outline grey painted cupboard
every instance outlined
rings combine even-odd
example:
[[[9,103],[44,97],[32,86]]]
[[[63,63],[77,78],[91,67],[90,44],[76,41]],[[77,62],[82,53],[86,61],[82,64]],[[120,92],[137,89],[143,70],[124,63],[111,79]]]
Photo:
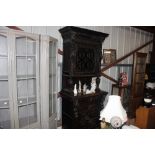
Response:
[[[0,128],[4,129],[15,128],[57,128],[57,113],[56,115],[57,108],[57,56],[56,52],[57,48],[57,40],[51,37],[47,36],[32,34],[21,31],[17,31],[8,29],[1,29],[0,32]]]

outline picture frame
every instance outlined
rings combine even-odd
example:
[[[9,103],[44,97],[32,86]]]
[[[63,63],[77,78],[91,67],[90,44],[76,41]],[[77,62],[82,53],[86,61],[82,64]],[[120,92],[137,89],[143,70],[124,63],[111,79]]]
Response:
[[[103,62],[104,64],[108,64],[112,63],[116,61],[116,49],[103,49]]]

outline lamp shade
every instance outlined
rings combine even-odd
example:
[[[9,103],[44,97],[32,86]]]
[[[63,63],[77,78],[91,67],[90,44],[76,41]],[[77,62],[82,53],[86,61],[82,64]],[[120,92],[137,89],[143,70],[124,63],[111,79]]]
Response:
[[[119,117],[121,119],[122,123],[125,123],[127,120],[127,114],[122,105],[120,96],[114,95],[110,95],[106,106],[105,107],[100,113],[100,120],[105,119],[105,123],[106,122],[110,123],[111,119],[111,118],[115,117]]]

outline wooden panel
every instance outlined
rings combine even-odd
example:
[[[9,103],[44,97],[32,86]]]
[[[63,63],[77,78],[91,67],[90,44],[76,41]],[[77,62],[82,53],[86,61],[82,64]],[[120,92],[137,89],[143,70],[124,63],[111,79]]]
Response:
[[[148,108],[142,107],[141,107],[137,109],[136,114],[136,126],[143,129],[155,129],[155,107]]]

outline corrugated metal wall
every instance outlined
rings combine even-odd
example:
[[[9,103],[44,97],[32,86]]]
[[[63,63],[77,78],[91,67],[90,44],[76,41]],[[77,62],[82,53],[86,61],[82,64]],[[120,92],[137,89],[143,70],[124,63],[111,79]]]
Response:
[[[111,48],[117,50],[117,59],[123,56],[136,48],[152,39],[153,39],[153,35],[150,33],[131,27],[125,26],[79,26],[85,28],[92,30],[103,32],[109,34],[109,37],[107,38],[103,44],[103,49],[107,49]],[[60,34],[58,30],[63,27],[61,26],[20,26],[20,28],[28,32],[40,34],[44,34],[49,35],[58,39],[58,45],[61,50],[62,48],[62,39]],[[100,88],[110,93],[111,93],[111,86],[112,82],[102,77],[101,79]],[[104,72],[107,74],[116,79],[117,79],[118,76],[118,67],[114,67]],[[128,73],[129,81],[131,81],[131,66],[127,66],[129,67],[120,67],[119,69],[121,72],[125,71]],[[147,53],[152,50],[152,44],[145,48],[140,51],[141,52],[145,52]],[[132,64],[132,56],[130,56],[130,57],[123,61],[122,64]],[[60,55],[58,58],[60,68],[61,70],[61,66],[62,58]],[[59,84],[58,83],[59,89],[60,90],[61,89],[61,85]],[[146,61],[149,62],[149,56]]]

